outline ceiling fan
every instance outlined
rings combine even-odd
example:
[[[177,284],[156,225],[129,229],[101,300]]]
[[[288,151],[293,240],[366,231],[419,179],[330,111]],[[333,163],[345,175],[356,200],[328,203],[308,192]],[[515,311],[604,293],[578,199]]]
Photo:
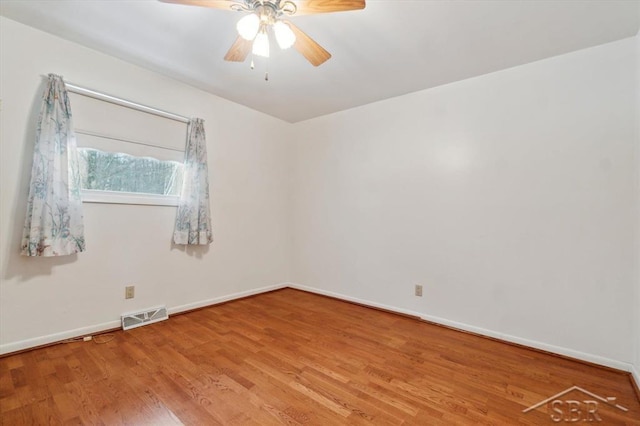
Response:
[[[268,57],[270,48],[269,35],[272,31],[280,48],[286,49],[292,46],[308,60],[313,66],[318,66],[331,58],[331,54],[291,22],[283,18],[306,15],[364,9],[366,0],[159,0],[163,2],[204,7],[234,11],[249,12],[237,22],[238,37],[224,57],[225,61],[244,62],[250,52],[254,55]]]

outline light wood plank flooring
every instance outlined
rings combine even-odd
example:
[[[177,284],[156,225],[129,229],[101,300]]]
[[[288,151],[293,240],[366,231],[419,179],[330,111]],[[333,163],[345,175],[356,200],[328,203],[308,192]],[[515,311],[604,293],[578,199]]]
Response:
[[[0,413],[3,425],[85,424],[90,425],[218,425],[272,424],[311,425],[359,425],[554,424],[550,404],[525,414],[521,410],[575,385],[604,397],[617,397],[616,403],[629,411],[599,401],[596,414],[603,421],[598,424],[640,424],[640,404],[627,374],[580,363],[433,325],[424,322],[291,289],[285,289],[172,317],[164,322],[114,334],[114,339],[107,343],[82,342],[62,344],[0,358]],[[583,402],[579,414],[561,405],[564,420],[589,415]],[[578,401],[594,399],[575,390],[563,397]]]

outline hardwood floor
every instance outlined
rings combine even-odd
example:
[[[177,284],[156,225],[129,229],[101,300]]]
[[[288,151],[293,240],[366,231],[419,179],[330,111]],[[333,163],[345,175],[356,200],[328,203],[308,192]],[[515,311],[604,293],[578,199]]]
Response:
[[[132,425],[301,424],[311,425],[374,424],[394,425],[511,424],[554,424],[551,408],[562,409],[562,422],[578,415],[591,420],[603,419],[600,424],[640,424],[640,404],[627,374],[568,360],[403,317],[291,289],[285,289],[172,317],[167,321],[127,331],[117,331],[109,343],[79,342],[58,345],[0,358],[0,412],[3,425],[48,424]],[[581,401],[595,399],[576,390],[564,395],[558,403],[525,413],[521,411],[574,385],[603,397],[617,397],[616,403],[629,411],[598,400],[597,412]],[[567,400],[577,400],[571,413]]]

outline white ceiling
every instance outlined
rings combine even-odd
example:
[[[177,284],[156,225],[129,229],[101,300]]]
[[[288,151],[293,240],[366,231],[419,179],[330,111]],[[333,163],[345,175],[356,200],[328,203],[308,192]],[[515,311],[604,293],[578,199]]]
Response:
[[[638,31],[640,18],[640,0],[622,0],[588,1],[576,0],[488,1],[368,0],[365,10],[291,18],[293,22],[333,54],[333,58],[316,69],[294,50],[280,51],[275,47],[268,62],[270,81],[264,81],[265,62],[256,62],[256,70],[251,70],[248,63],[227,63],[222,58],[236,37],[235,24],[241,15],[237,12],[162,3],[154,0],[60,0],[32,1],[0,0],[0,13],[4,16],[174,78],[230,100],[290,122],[295,122],[553,56],[635,35]]]

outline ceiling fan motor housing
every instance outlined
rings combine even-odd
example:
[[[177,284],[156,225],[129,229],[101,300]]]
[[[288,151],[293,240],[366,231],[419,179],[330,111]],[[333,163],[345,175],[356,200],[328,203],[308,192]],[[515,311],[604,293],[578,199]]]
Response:
[[[288,0],[275,0],[271,1],[267,0],[245,0],[244,3],[236,3],[231,5],[231,9],[239,11],[248,11],[255,12],[261,15],[267,8],[270,11],[265,13],[270,15],[274,20],[284,15],[293,15],[297,12],[297,8],[296,4]]]

